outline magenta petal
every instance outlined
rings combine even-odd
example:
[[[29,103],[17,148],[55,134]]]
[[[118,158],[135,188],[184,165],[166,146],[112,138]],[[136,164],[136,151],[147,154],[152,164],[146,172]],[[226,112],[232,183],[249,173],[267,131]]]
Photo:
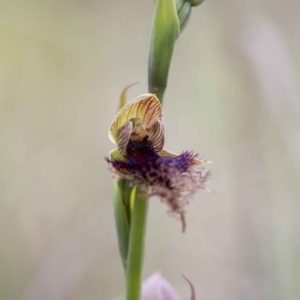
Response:
[[[172,286],[160,273],[154,273],[154,274],[144,281],[142,289],[142,300],[179,300],[179,298]]]

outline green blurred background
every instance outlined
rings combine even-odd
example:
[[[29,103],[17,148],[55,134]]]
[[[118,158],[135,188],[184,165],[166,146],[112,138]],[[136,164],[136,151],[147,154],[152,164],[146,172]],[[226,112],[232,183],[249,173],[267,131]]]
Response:
[[[129,99],[147,91],[147,61],[153,1],[54,0],[50,1],[0,1],[0,186],[0,300],[121,300],[124,292],[124,277],[117,247],[112,205],[112,180],[104,158],[113,146],[108,139],[107,130],[116,112],[120,91],[127,84],[140,79],[141,84],[129,90]],[[193,10],[191,19],[176,45],[164,104],[166,140],[166,147],[175,152],[192,149],[213,162],[214,179],[209,186],[212,192],[204,192],[196,196],[187,209],[187,233],[181,234],[181,222],[167,215],[165,206],[156,199],[151,199],[149,216],[144,275],[148,276],[158,269],[172,283],[182,299],[188,299],[189,288],[180,275],[184,274],[194,283],[199,299],[214,300],[300,300],[300,122],[299,87],[300,53],[300,2],[293,0],[222,1],[209,0]]]

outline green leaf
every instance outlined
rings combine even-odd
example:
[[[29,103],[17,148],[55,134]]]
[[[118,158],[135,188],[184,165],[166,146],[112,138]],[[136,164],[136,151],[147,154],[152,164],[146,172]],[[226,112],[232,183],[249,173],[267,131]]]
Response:
[[[131,216],[130,199],[133,188],[130,187],[128,181],[124,179],[115,181],[114,190],[114,209],[116,226],[118,241],[119,249],[124,268],[126,271],[128,252],[130,233],[130,222]]]

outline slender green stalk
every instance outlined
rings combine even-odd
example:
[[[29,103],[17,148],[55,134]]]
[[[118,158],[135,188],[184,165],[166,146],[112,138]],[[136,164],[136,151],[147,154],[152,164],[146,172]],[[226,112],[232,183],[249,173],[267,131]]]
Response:
[[[189,19],[191,11],[191,6],[199,5],[204,0],[156,0],[155,4],[150,43],[150,48],[148,66],[148,89],[150,93],[155,93],[162,104],[164,94],[167,84],[168,75],[174,47],[176,41],[180,33],[186,25]],[[147,216],[148,200],[141,198],[137,190],[135,197],[131,194],[131,200],[134,199],[133,208],[131,209],[132,200],[130,203],[130,214],[119,204],[124,205],[119,201],[117,202],[116,213],[116,217],[120,219],[117,223],[118,228],[120,249],[127,276],[127,289],[126,300],[140,300],[141,296],[142,274],[144,245],[146,229],[146,220]],[[129,238],[127,232],[126,214],[130,216],[128,220],[129,228]],[[121,197],[125,193],[124,188],[120,188],[120,193]],[[130,245],[127,247],[128,239]]]
[[[130,232],[130,238],[128,254],[127,267],[127,291],[126,300],[140,300],[141,296],[142,272],[144,247],[146,224],[148,203],[147,199],[142,199],[139,195],[138,191],[135,198],[132,216]]]

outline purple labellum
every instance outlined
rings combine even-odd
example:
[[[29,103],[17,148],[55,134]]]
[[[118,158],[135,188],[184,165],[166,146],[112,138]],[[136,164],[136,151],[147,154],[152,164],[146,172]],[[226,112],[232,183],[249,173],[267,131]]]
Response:
[[[211,173],[197,167],[209,162],[198,159],[192,152],[186,151],[178,155],[167,150],[164,147],[165,136],[163,122],[163,113],[161,105],[155,94],[144,94],[134,99],[130,102],[123,106],[114,119],[109,129],[109,137],[112,142],[117,145],[117,148],[111,151],[109,156],[106,160],[110,165],[115,176],[121,179],[127,179],[132,186],[136,186],[139,193],[144,193],[147,198],[151,196],[159,196],[163,202],[167,204],[169,208],[169,213],[178,217],[182,220],[183,232],[185,228],[185,212],[184,208],[193,194],[201,189],[205,189],[205,184],[211,177]]]
[[[205,188],[205,184],[211,176],[211,172],[203,172],[195,169],[193,161],[197,156],[190,152],[186,151],[175,157],[161,157],[154,149],[153,144],[146,135],[142,140],[129,140],[126,149],[126,155],[125,160],[107,160],[118,177],[128,179],[135,185],[139,187],[143,190],[149,190],[149,196],[153,195],[160,196],[163,202],[167,203],[170,209],[170,213],[179,216],[183,224],[183,231],[185,226],[184,217],[184,206],[188,201],[189,197],[198,190]]]

